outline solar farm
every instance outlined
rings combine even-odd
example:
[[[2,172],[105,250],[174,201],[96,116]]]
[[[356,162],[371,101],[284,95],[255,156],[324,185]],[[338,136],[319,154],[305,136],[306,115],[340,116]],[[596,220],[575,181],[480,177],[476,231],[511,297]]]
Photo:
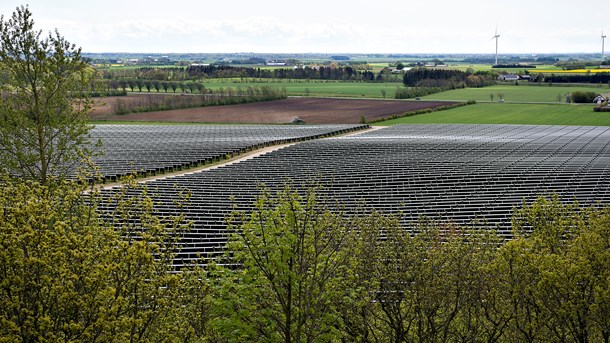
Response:
[[[101,141],[103,145],[99,149],[100,155],[95,157],[94,161],[99,168],[99,172],[104,179],[111,181],[123,176],[134,173],[143,176],[156,175],[213,163],[253,150],[275,145],[320,138],[366,128],[366,125],[328,125],[322,126],[302,125],[296,126],[264,125],[167,125],[163,126],[151,125],[98,125],[91,132],[91,142]]]
[[[402,125],[359,132],[335,137],[330,135],[362,130],[368,127],[355,125],[311,126],[97,126],[95,134],[106,142],[107,155],[111,156],[102,165],[102,171],[113,177],[125,172],[126,164],[150,171],[204,163],[206,159],[282,142],[298,142],[238,163],[147,182],[149,190],[154,197],[160,215],[175,215],[182,211],[194,227],[181,238],[182,247],[176,267],[202,257],[212,258],[222,253],[227,239],[227,217],[235,207],[245,211],[252,206],[261,184],[273,189],[280,189],[288,180],[296,187],[303,187],[313,180],[322,185],[321,195],[336,200],[349,211],[372,210],[400,215],[403,225],[411,229],[422,217],[459,225],[479,225],[496,228],[503,237],[511,237],[510,221],[514,207],[543,195],[558,194],[565,203],[577,200],[581,205],[608,204],[610,200],[610,127],[491,125],[431,125]],[[188,189],[192,194],[189,202],[179,209],[175,203],[180,189]],[[113,192],[112,188],[104,190],[107,194]]]

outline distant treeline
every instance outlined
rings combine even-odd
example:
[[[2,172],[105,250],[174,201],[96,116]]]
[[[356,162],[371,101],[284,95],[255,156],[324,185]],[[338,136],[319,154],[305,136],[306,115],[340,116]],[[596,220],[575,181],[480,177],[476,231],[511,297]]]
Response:
[[[453,89],[457,89],[469,87],[473,87],[477,88],[495,84],[496,80],[496,76],[494,73],[486,72],[467,73],[459,70],[447,69],[414,68],[406,72],[403,79],[404,88],[396,88],[395,98],[400,99],[415,98]]]
[[[443,87],[451,84],[453,88],[478,87],[494,84],[496,80],[495,73],[485,72],[468,73],[459,70],[451,69],[414,68],[406,72],[403,77],[403,84],[408,87],[437,86]]]
[[[597,84],[601,83],[605,84],[610,82],[610,73],[606,72],[600,73],[574,74],[570,75],[558,74],[551,74],[549,75],[540,73],[538,74],[532,74],[532,82],[560,83],[592,83]]]
[[[494,68],[498,68],[509,69],[513,68],[530,69],[534,69],[537,67],[534,65],[514,64],[498,64],[491,67]]]
[[[153,94],[141,99],[131,99],[126,100],[118,99],[113,110],[115,114],[123,114],[141,112],[161,111],[166,110],[189,108],[246,103],[282,99],[286,99],[286,89],[279,89],[266,86],[260,87],[248,87],[244,89],[240,87],[236,89],[228,87],[214,91],[210,90],[206,90],[203,94],[197,95],[193,94],[189,95],[185,94],[178,96],[173,96]]]
[[[132,79],[143,80],[171,81],[175,82],[180,81],[198,80],[210,78],[245,78],[268,79],[302,79],[348,81],[384,81],[383,72],[375,73],[369,70],[361,70],[348,66],[333,66],[276,68],[272,69],[222,65],[193,65],[188,67],[158,68],[148,67],[129,69],[103,70],[102,74],[103,79],[116,81]]]
[[[251,78],[288,79],[336,80],[351,81],[374,81],[381,80],[381,76],[367,70],[357,70],[349,66],[339,66],[335,67],[327,66],[312,67],[280,68],[269,69],[210,65],[202,65],[200,66],[189,66],[186,71],[189,78],[193,79],[208,78],[232,78],[236,77]]]

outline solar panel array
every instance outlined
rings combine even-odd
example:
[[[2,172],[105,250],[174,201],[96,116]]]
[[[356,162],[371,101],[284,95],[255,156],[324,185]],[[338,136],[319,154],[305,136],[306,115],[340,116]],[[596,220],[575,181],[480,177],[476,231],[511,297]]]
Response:
[[[113,180],[118,177],[134,173],[141,175],[151,175],[194,167],[216,161],[255,149],[267,146],[323,137],[363,129],[368,125],[259,125],[97,125],[91,132],[91,142],[102,141],[103,145],[98,150],[103,155],[95,157],[94,161],[105,179]]]
[[[565,201],[578,200],[581,204],[610,203],[610,128],[602,127],[494,125],[411,125],[390,127],[353,136],[313,140],[294,145],[239,163],[211,170],[151,182],[149,186],[160,203],[158,207],[160,214],[172,214],[178,211],[173,203],[176,195],[175,185],[188,188],[193,196],[183,210],[195,226],[182,240],[183,248],[180,258],[185,261],[202,256],[212,257],[222,252],[227,235],[225,219],[235,203],[244,210],[250,207],[258,191],[257,184],[263,183],[271,188],[278,188],[289,178],[297,186],[315,178],[324,186],[323,193],[336,198],[351,211],[362,205],[387,213],[402,213],[403,224],[409,228],[422,216],[467,226],[477,219],[499,230],[501,235],[510,236],[510,220],[514,206],[520,206],[524,199],[530,201],[539,195],[557,194]]]

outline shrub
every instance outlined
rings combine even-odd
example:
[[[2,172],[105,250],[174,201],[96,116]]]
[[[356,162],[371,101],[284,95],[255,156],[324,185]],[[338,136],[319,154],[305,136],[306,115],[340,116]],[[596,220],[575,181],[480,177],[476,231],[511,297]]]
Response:
[[[597,106],[599,107],[594,107],[594,112],[610,112],[610,107],[606,106],[601,107]]]
[[[575,91],[571,93],[571,101],[574,103],[592,103],[597,94],[593,92],[587,91]]]

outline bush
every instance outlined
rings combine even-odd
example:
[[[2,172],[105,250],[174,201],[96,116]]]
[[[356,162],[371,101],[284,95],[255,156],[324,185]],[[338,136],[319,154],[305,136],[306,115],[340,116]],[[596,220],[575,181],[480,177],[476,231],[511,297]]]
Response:
[[[593,92],[585,91],[576,91],[571,93],[571,101],[574,103],[592,103],[597,94]]]

